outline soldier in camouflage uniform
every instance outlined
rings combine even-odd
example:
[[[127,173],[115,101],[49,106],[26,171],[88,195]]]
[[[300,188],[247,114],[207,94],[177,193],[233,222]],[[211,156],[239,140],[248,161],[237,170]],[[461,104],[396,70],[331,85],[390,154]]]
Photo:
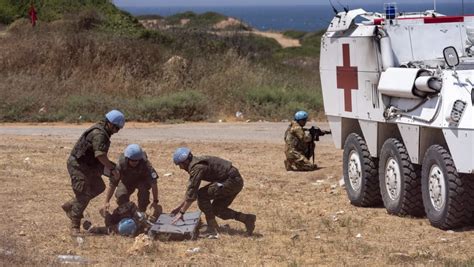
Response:
[[[91,199],[95,198],[105,190],[105,185],[101,176],[106,169],[111,172],[114,177],[121,177],[113,162],[110,161],[107,155],[110,145],[110,137],[124,126],[125,121],[124,116],[120,111],[113,110],[106,114],[105,119],[94,125],[83,133],[74,147],[67,162],[67,167],[71,180],[72,187],[75,197],[61,206],[71,221],[71,235],[79,234],[80,222],[83,217],[83,213]]]
[[[198,206],[205,215],[208,226],[207,234],[217,235],[218,225],[215,216],[224,220],[233,219],[245,224],[246,230],[248,235],[252,235],[255,227],[256,216],[252,214],[245,214],[228,208],[243,187],[243,180],[238,170],[229,161],[216,157],[210,156],[194,157],[189,149],[183,147],[177,149],[173,156],[173,162],[190,175],[184,201],[170,213],[175,214],[174,223],[181,219],[188,208],[197,198]],[[207,185],[200,188],[201,181],[206,181],[211,182]]]
[[[295,120],[291,122],[291,123],[285,133],[284,139],[286,144],[285,149],[286,160],[284,161],[286,170],[289,171],[311,171],[317,169],[317,165],[312,163],[309,158],[312,153],[312,147],[314,141],[311,135],[303,128],[306,124],[308,118],[308,114],[304,111],[299,111],[294,115]]]
[[[132,144],[127,147],[122,155],[120,155],[118,162],[117,169],[120,173],[120,177],[118,178],[112,176],[110,180],[110,185],[106,195],[105,206],[105,210],[108,211],[109,207],[109,202],[114,192],[116,197],[118,206],[124,205],[130,201],[130,196],[134,191],[138,189],[138,212],[145,212],[150,201],[149,197],[151,188],[153,196],[152,206],[154,210],[153,216],[157,218],[161,212],[161,207],[158,203],[158,192],[157,183],[158,175],[148,159],[146,154],[138,144]]]
[[[119,206],[111,213],[102,208],[100,211],[101,214],[104,219],[105,226],[101,226],[93,225],[90,221],[86,220],[83,223],[83,227],[88,233],[100,235],[106,235],[116,233],[123,235],[131,236],[146,232],[148,230],[149,226],[147,222],[147,215],[143,212],[139,212],[137,207],[135,203],[130,201]],[[121,229],[121,223],[125,223],[132,228]]]

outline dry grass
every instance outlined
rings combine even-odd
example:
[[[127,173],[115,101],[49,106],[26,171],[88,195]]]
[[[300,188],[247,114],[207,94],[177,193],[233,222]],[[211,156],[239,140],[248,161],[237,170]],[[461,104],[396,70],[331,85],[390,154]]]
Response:
[[[65,162],[74,141],[47,137],[30,137],[0,136],[0,184],[2,188],[0,195],[2,206],[0,210],[0,265],[52,265],[59,254],[78,254],[101,265],[259,265],[276,266],[327,265],[378,266],[390,264],[409,265],[436,265],[463,266],[472,265],[474,256],[472,249],[474,238],[471,231],[447,232],[431,227],[426,219],[401,218],[387,215],[383,208],[362,209],[349,204],[343,188],[337,186],[341,173],[341,152],[334,150],[332,145],[318,146],[318,163],[324,169],[307,173],[285,172],[283,165],[283,146],[265,143],[205,143],[151,142],[142,144],[160,175],[173,171],[173,176],[159,179],[160,200],[166,211],[174,207],[182,198],[186,181],[186,174],[173,166],[170,157],[176,147],[184,145],[191,146],[195,153],[217,155],[231,160],[240,170],[245,180],[245,187],[232,205],[235,209],[255,213],[258,217],[255,237],[248,238],[242,235],[243,225],[232,221],[218,221],[222,224],[228,224],[231,230],[221,235],[221,239],[178,242],[158,242],[156,251],[140,256],[130,256],[125,252],[133,243],[133,239],[117,236],[86,236],[81,246],[67,235],[68,221],[60,206],[71,194]],[[93,222],[100,222],[98,211],[105,195],[101,195],[90,203],[87,211]],[[127,144],[123,142],[113,141],[110,154],[114,159]],[[190,254],[185,251],[199,246],[201,252]]]
[[[86,120],[94,121],[111,107],[126,110],[128,117],[137,120],[164,120],[160,118],[147,118],[147,113],[140,108],[143,102],[151,98],[170,97],[177,92],[195,91],[203,95],[206,103],[207,110],[201,110],[205,117],[212,118],[222,114],[231,115],[240,110],[253,117],[271,119],[281,119],[301,108],[320,112],[323,100],[315,100],[310,97],[319,86],[316,69],[302,71],[291,67],[273,67],[251,58],[260,53],[272,53],[262,48],[255,48],[252,42],[237,38],[220,39],[205,32],[182,31],[168,33],[174,41],[170,44],[151,38],[145,39],[119,36],[98,31],[87,30],[80,22],[73,20],[60,20],[49,23],[43,22],[33,29],[27,20],[19,20],[10,25],[0,44],[0,80],[0,121],[74,121],[80,116]],[[249,102],[248,92],[269,88],[276,93],[290,99],[291,104],[276,105],[268,115],[259,114],[258,107],[261,103]],[[165,63],[174,56],[184,57],[184,64],[176,66]],[[175,114],[185,120],[190,119],[184,114]],[[46,107],[48,112],[39,114],[41,107]],[[296,99],[291,95],[306,95],[301,99]]]

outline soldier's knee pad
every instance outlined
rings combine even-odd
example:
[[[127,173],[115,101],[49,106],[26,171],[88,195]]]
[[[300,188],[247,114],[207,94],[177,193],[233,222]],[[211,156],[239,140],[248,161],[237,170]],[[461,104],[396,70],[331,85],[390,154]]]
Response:
[[[210,210],[212,209],[210,200],[208,199],[202,199],[198,197],[197,201],[198,207],[202,210]]]
[[[198,202],[201,198],[201,200],[206,199],[208,199],[209,198],[207,190],[207,186],[205,187],[203,187],[199,189],[197,193],[198,197]]]

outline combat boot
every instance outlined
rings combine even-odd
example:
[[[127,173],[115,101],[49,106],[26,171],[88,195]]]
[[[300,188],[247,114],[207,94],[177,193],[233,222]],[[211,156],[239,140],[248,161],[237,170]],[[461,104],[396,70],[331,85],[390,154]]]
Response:
[[[218,234],[218,224],[216,220],[214,219],[206,219],[207,223],[207,227],[206,230],[200,233],[201,237],[216,237]]]
[[[251,214],[238,213],[237,217],[236,215],[236,220],[241,222],[245,224],[247,234],[250,236],[252,235],[255,228],[256,216],[257,215]]]
[[[61,205],[61,207],[66,214],[69,219],[72,220],[73,220],[71,213],[72,207],[72,201],[74,200],[70,200]]]
[[[80,235],[80,220],[75,219],[71,219],[70,231],[70,235],[72,236],[76,236]]]
[[[284,160],[285,169],[288,171],[292,171],[291,164],[287,161],[289,160]]]

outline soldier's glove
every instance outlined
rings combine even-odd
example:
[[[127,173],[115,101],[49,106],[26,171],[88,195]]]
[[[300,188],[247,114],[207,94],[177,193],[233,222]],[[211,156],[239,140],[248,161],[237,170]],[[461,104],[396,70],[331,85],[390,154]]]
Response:
[[[161,205],[160,205],[156,202],[155,202],[150,205],[151,213],[150,217],[150,221],[155,222],[163,212],[163,209]]]
[[[313,126],[308,130],[310,134],[313,138],[314,140],[314,138],[317,134],[318,130]]]

